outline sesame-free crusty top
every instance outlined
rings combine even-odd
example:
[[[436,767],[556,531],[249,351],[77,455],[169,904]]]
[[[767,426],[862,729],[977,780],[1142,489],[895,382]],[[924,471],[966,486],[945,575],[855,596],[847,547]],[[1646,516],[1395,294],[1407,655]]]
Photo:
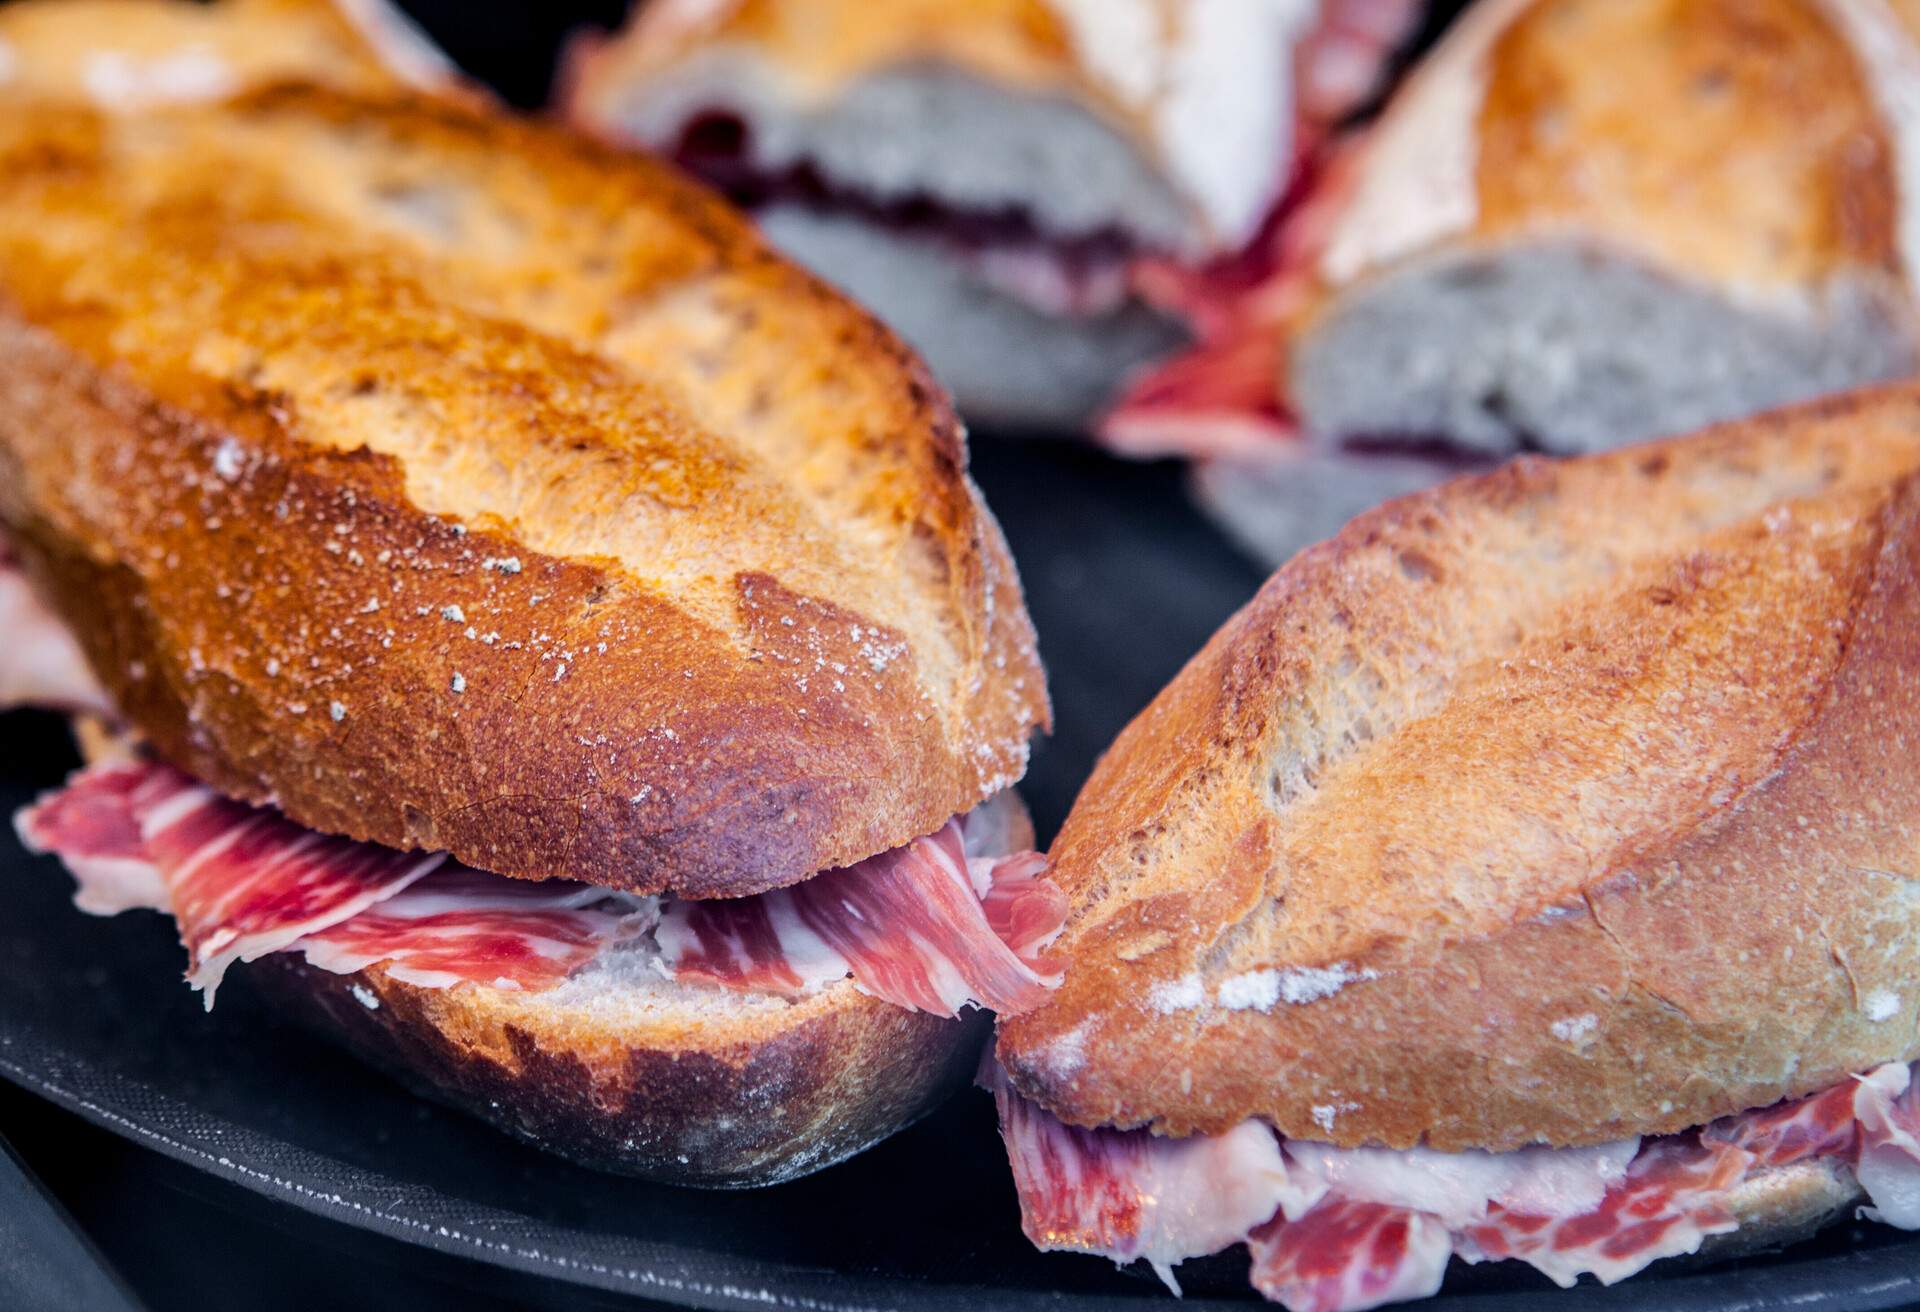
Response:
[[[1035,1011],[1003,1022],[998,1051],[1017,1088],[1071,1122],[1214,1133],[1257,1115],[1294,1139],[1457,1149],[1588,1143],[1670,1132],[1816,1090],[1920,1047],[1920,388],[1831,399],[1671,441],[1560,463],[1529,459],[1374,509],[1285,566],[1120,736],[1082,792],[1051,853],[1072,900],[1062,989]]]
[[[1005,544],[965,473],[965,443],[944,398],[912,355],[866,313],[769,251],[738,215],[667,168],[479,109],[286,86],[221,104],[116,117],[52,104],[13,106],[0,124],[0,521],[125,711],[167,757],[236,797],[277,803],[302,824],[403,847],[443,848],[483,869],[699,895],[745,895],[805,878],[924,834],[1021,776],[1029,734],[1047,718],[1043,678]]]

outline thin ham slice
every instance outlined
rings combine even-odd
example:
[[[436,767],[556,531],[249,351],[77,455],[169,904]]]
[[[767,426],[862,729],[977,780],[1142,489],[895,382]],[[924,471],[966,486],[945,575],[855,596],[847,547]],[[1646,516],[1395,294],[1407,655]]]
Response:
[[[0,534],[0,711],[25,706],[113,715],[111,704],[69,631],[32,591],[4,536]]]
[[[1633,1274],[1659,1258],[1696,1251],[1704,1238],[1738,1228],[1723,1202],[1727,1192],[1744,1179],[1754,1159],[1751,1154],[1729,1143],[1704,1141],[1693,1136],[1676,1136],[1648,1142],[1632,1163],[1625,1179],[1608,1191],[1596,1208],[1581,1215],[1553,1218],[1495,1208],[1486,1223],[1470,1227],[1456,1237],[1456,1252],[1469,1261],[1515,1258],[1525,1261],[1564,1287],[1572,1286],[1580,1274],[1591,1273],[1608,1285]]]
[[[1249,1120],[1223,1136],[1167,1140],[1142,1131],[1091,1130],[1068,1126],[1015,1093],[989,1051],[981,1069],[980,1082],[994,1094],[1019,1197],[1025,1234],[1040,1249],[1102,1253],[1121,1263],[1145,1259],[1176,1294],[1180,1290],[1171,1268],[1180,1261],[1226,1249],[1281,1208],[1302,1212],[1314,1201],[1290,1175],[1275,1134],[1263,1124]]]
[[[1252,1260],[1250,1279],[1260,1293],[1294,1312],[1357,1312],[1389,1303],[1432,1296],[1440,1288],[1452,1247],[1447,1225],[1428,1213],[1378,1203],[1358,1202],[1338,1197],[1327,1199],[1295,1222],[1279,1216],[1252,1231],[1247,1238]]]
[[[1280,1139],[1263,1123],[1249,1120],[1223,1136],[1168,1141],[1143,1132],[1071,1128],[1019,1096],[989,1054],[979,1081],[994,1094],[1027,1232],[1037,1246],[1102,1254],[1122,1263],[1145,1258],[1172,1284],[1171,1264],[1243,1241],[1250,1247],[1254,1287],[1292,1312],[1351,1312],[1434,1293],[1451,1255],[1468,1262],[1520,1259],[1565,1287],[1587,1273],[1610,1285],[1663,1257],[1696,1251],[1705,1238],[1738,1228],[1727,1199],[1754,1172],[1814,1158],[1832,1158],[1851,1166],[1872,1203],[1861,1215],[1908,1229],[1920,1229],[1920,1091],[1907,1064],[1888,1064],[1816,1095],[1722,1119],[1698,1131],[1583,1149],[1530,1148],[1507,1154],[1348,1149]]]
[[[977,830],[977,845],[1002,839],[991,816],[952,822],[934,835],[789,891],[715,904],[671,904],[661,924],[659,902],[568,881],[516,881],[469,869],[436,854],[405,853],[305,830],[273,809],[231,802],[165,765],[139,762],[86,769],[15,818],[30,849],[58,854],[77,878],[77,905],[99,915],[145,907],[173,914],[189,954],[189,979],[211,998],[228,964],[293,949],[324,969],[347,974],[382,962],[393,978],[430,988],[467,983],[528,991],[551,987],[594,960],[606,947],[656,929],[665,951],[655,961],[670,977],[794,995],[853,974],[860,987],[903,1005],[951,1015],[964,1003],[1030,1005],[1059,979],[1043,950],[1064,923],[1065,898],[1034,853],[999,858],[968,854],[966,835]]]
[[[1920,1086],[1914,1085],[1911,1067],[1889,1064],[1858,1080],[1855,1103],[1860,1135],[1855,1171],[1873,1205],[1862,1209],[1863,1216],[1905,1229],[1920,1229]]]
[[[596,957],[607,944],[640,933],[653,922],[653,899],[632,899],[595,886],[565,881],[516,881],[449,864],[367,911],[302,939],[297,945],[310,963],[335,973],[351,974],[381,962],[391,977],[420,987],[443,988],[469,981],[501,989],[537,991],[555,986]]]
[[[83,882],[81,906],[154,905],[161,890],[189,955],[188,981],[203,991],[209,1009],[228,965],[288,948],[306,936],[334,926],[395,895],[443,864],[444,854],[407,853],[306,830],[276,812],[227,799],[168,766],[140,762],[83,770],[64,791],[23,812],[16,824],[30,849],[76,856],[83,865],[70,867]],[[138,851],[156,872],[158,881],[121,878],[107,888],[85,888],[86,863],[105,858],[122,867],[136,858],[128,828],[139,833]]]
[[[669,903],[657,931],[661,969],[670,976],[795,995],[823,982],[851,975],[859,989],[900,1006],[948,1017],[973,1004],[1008,1016],[1036,1006],[1058,982],[1060,966],[1041,951],[1065,922],[1065,894],[1043,878],[1030,854],[991,862],[968,859],[960,822],[952,821],[936,833],[854,865],[754,898]]]

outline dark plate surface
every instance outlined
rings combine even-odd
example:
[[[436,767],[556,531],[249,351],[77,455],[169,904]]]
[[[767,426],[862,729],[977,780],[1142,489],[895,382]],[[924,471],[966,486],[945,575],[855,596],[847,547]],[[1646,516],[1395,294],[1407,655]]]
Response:
[[[0,1073],[109,1131],[273,1202],[395,1240],[535,1276],[700,1308],[886,1309],[1175,1307],[1156,1286],[1094,1258],[1038,1254],[1024,1242],[987,1098],[972,1093],[862,1158],[795,1184],[749,1194],[698,1193],[597,1175],[542,1156],[459,1115],[416,1100],[359,1064],[281,1024],[245,989],[242,967],[211,1015],[178,979],[183,959],[164,920],[140,913],[99,921],[71,909],[68,880],[53,861],[28,858],[9,836],[0,840]],[[1028,791],[1044,835],[1052,832],[1099,749],[1259,581],[1259,573],[1193,514],[1172,468],[1119,465],[1064,445],[982,442],[977,471],[1019,554],[1053,680],[1061,731],[1037,753]],[[1440,1306],[1451,1308],[1890,1308],[1920,1299],[1920,1241],[1875,1227],[1844,1227],[1789,1251],[1710,1270],[1661,1269],[1611,1290],[1586,1285],[1564,1295],[1528,1271],[1488,1268],[1458,1272]],[[73,759],[53,718],[17,715],[0,719],[0,810],[59,780]],[[1243,1261],[1185,1267],[1191,1308],[1244,1306]]]

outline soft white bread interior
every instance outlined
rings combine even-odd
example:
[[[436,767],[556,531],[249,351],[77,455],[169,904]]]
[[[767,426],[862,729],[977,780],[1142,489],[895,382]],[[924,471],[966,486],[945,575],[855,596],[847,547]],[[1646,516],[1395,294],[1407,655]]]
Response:
[[[1474,8],[1399,92],[1372,134],[1317,268],[1319,291],[1294,327],[1280,388],[1316,440],[1442,441],[1477,453],[1583,452],[1661,435],[1846,386],[1906,375],[1920,363],[1913,306],[1920,176],[1920,124],[1910,92],[1920,48],[1891,5],[1822,0],[1487,0]]]
[[[1920,1050],[1920,901],[1912,897],[1920,778],[1920,391],[1896,387],[1770,414],[1671,441],[1557,463],[1531,458],[1372,510],[1283,568],[1116,741],[1081,794],[1051,853],[1072,902],[1065,985],[1038,1010],[1002,1023],[999,1054],[1017,1088],[1072,1123],[1214,1133],[1257,1115],[1293,1139],[1452,1150],[1589,1143],[1675,1131],[1817,1089]]]
[[[0,119],[0,522],[118,704],[168,759],[235,797],[276,803],[302,824],[404,848],[446,849],[482,870],[730,896],[791,883],[927,834],[1020,776],[1030,732],[1047,717],[1044,684],[1006,546],[966,474],[964,441],[943,396],[901,342],[851,303],[773,254],[741,217],[668,168],[501,115],[444,103],[282,88],[221,105],[120,116],[35,102]]]
[[[917,349],[973,422],[1051,430],[1071,429],[1107,401],[1130,372],[1178,347],[1185,335],[1171,320],[1132,297],[1106,313],[1062,318],[1044,312],[982,279],[977,268],[944,241],[888,229],[860,218],[797,205],[775,205],[755,213],[761,227],[780,248],[862,302],[883,308],[889,325]]]

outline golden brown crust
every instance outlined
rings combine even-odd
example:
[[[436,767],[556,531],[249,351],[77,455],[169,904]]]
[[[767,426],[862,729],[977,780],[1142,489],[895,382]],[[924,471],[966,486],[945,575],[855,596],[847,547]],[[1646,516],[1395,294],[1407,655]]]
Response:
[[[177,0],[16,0],[0,8],[1,100],[58,97],[87,99],[130,111],[142,104],[214,98],[296,77],[360,92],[379,92],[398,86],[405,70],[392,70],[362,33],[329,0],[223,0],[209,5]],[[360,6],[376,9],[384,0]]]
[[[870,1146],[924,1115],[969,1079],[986,1029],[985,1014],[949,1021],[884,1003],[843,984],[770,1016],[730,1022],[705,1015],[622,1020],[550,1007],[542,997],[481,988],[423,989],[393,980],[377,967],[351,976],[333,975],[282,953],[251,964],[246,975],[277,1005],[428,1096],[468,1112],[523,1140],[586,1166],[678,1184],[731,1188],[773,1184],[825,1168]]]
[[[807,97],[829,98],[863,77],[885,69],[929,65],[951,67],[1015,91],[1081,105],[1143,141],[1150,136],[1144,106],[1127,106],[1080,58],[1067,25],[1047,0],[975,0],[960,6],[945,0],[896,0],[880,6],[861,0],[725,0],[717,5],[670,2],[635,6],[628,28],[615,38],[579,46],[567,74],[569,111],[587,122],[613,122],[615,104],[629,86],[645,83],[700,52],[722,47],[755,50]]]
[[[1702,282],[1748,289],[1813,286],[1837,271],[1901,272],[1895,232],[1899,202],[1892,141],[1858,57],[1819,0],[1544,0],[1522,15],[1494,46],[1479,122],[1477,239],[1488,241],[1570,231],[1600,244],[1630,250]]]
[[[484,869],[706,895],[748,895],[898,845],[1003,788],[1023,771],[1028,733],[1047,718],[1043,681],[1006,545],[964,472],[965,446],[945,401],[909,352],[866,314],[778,258],[723,204],[660,166],[598,150],[548,129],[448,106],[284,87],[220,107],[112,118],[72,109],[28,107],[0,122],[0,517],[110,689],[165,756],[237,797],[276,801],[303,824],[398,846],[443,848]]]
[[[1738,304],[1814,308],[1835,290],[1905,296],[1915,252],[1903,251],[1900,154],[1919,124],[1895,120],[1882,79],[1885,59],[1824,0],[1486,0],[1416,68],[1356,152],[1330,174],[1323,223],[1328,239],[1316,280],[1290,316],[1295,336],[1310,329],[1353,286],[1403,263],[1446,252],[1571,243],[1638,260],[1686,284],[1719,290]],[[1910,34],[1920,33],[1920,9],[1903,20]]]
[[[1073,895],[1065,986],[1039,1010],[1004,1023],[999,1050],[1017,1086],[1070,1121],[1213,1133],[1256,1114],[1294,1138],[1446,1149],[1580,1143],[1669,1131],[1827,1086],[1855,1071],[1920,1052],[1920,908],[1912,898],[1920,716],[1920,391],[1891,388],[1727,425],[1693,437],[1555,465],[1531,460],[1383,506],[1283,568],[1119,738],[1084,790],[1053,848],[1054,874]]]

